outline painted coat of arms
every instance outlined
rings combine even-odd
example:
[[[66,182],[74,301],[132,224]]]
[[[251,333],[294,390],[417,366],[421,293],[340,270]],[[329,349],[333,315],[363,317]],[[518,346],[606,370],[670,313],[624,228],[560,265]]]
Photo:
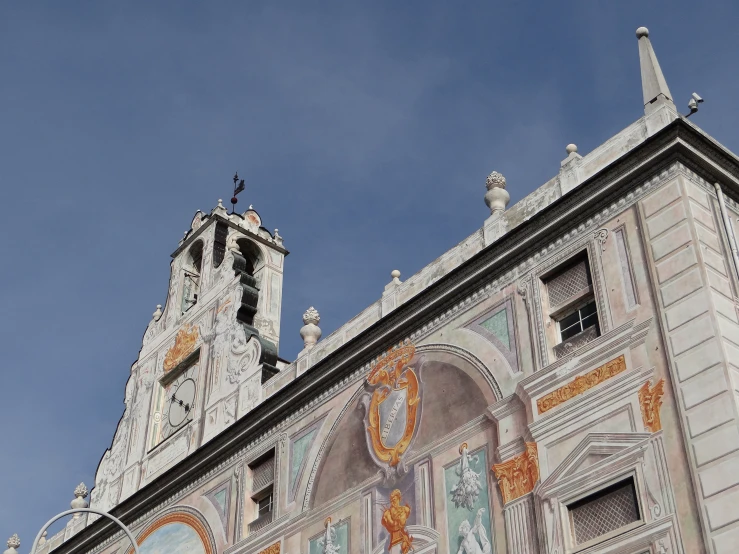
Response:
[[[409,365],[415,354],[415,347],[407,341],[406,343],[390,351],[376,362],[370,372],[365,385],[367,392],[361,401],[364,406],[368,448],[374,460],[384,471],[386,482],[392,482],[407,472],[401,458],[412,442],[420,419],[420,407],[421,391],[418,377],[413,368]]]

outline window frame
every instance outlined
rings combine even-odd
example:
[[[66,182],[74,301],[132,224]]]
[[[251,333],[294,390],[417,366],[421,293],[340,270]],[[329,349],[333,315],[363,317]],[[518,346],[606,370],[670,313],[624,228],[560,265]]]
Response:
[[[628,532],[633,529],[646,523],[645,520],[635,477],[632,475],[617,478],[606,484],[602,484],[595,489],[587,492],[573,499],[569,499],[565,505],[565,509],[567,520],[569,527],[569,537],[572,542],[573,548],[573,552],[579,551],[601,543],[610,539]],[[573,517],[573,505],[582,503],[590,499],[595,500],[606,491],[609,489],[616,489],[619,485],[624,485],[628,483],[631,487],[638,516],[636,520],[588,540],[578,544]],[[606,494],[614,491],[609,490]]]
[[[598,327],[598,335],[600,335],[599,328],[599,316],[597,303],[592,295],[580,299],[581,300],[569,309],[560,315],[558,319],[551,318],[556,322],[557,328],[557,332],[559,336],[559,342],[556,344],[560,344],[578,335],[593,326]],[[592,304],[595,306],[595,311],[584,318],[580,316],[577,322],[571,325],[563,330],[561,326],[563,320],[566,318],[579,312],[584,308]],[[563,331],[569,329],[576,324],[580,324],[581,326],[580,331],[566,338],[562,338]],[[593,316],[595,314],[595,323],[586,327],[582,326],[583,320]]]
[[[244,491],[242,505],[246,514],[244,531],[247,537],[254,533],[261,533],[278,519],[280,509],[279,505],[280,475],[279,466],[281,458],[280,438],[282,435],[277,437],[252,454],[244,464]],[[257,490],[253,490],[253,473],[256,468],[266,462],[269,458],[273,458],[273,474],[271,483]],[[264,515],[259,513],[259,501],[270,495],[272,496],[271,507],[271,521],[254,531],[250,530],[250,525]]]
[[[537,371],[562,358],[558,356],[555,347],[562,343],[557,321],[574,304],[587,298],[594,300],[598,316],[598,335],[601,336],[609,332],[609,323],[602,272],[600,265],[601,248],[597,246],[595,237],[591,235],[568,248],[558,252],[533,269],[532,273],[519,282],[519,290],[523,289],[525,295],[530,285],[531,299],[531,310],[529,314],[537,354],[535,361]],[[581,260],[585,261],[589,271],[590,279],[590,288],[570,302],[553,310],[549,303],[549,293],[547,287],[547,281]],[[531,285],[525,284],[531,281]]]

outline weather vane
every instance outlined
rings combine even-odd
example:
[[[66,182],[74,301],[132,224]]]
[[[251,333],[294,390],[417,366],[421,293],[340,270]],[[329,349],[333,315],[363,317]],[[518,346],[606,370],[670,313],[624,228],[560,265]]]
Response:
[[[238,173],[235,173],[234,178],[233,176],[234,190],[233,195],[231,199],[232,207],[232,213],[235,213],[235,206],[238,202],[237,195],[242,192],[245,188],[245,183],[244,179],[239,179]]]

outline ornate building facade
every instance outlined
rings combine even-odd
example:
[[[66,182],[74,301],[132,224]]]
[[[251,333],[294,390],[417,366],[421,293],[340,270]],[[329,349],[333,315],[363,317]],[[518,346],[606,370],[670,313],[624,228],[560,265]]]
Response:
[[[739,159],[678,113],[644,27],[637,30],[645,115],[586,156],[570,145],[557,175],[511,208],[502,175],[491,173],[484,198],[492,213],[478,231],[404,282],[396,271],[378,301],[322,340],[318,312],[311,308],[304,316],[304,349],[291,364],[278,358],[283,265],[287,253],[279,234],[267,232],[255,210],[232,215],[220,204],[210,213],[196,213],[190,229],[174,253],[168,298],[148,325],[126,389],[124,414],[97,471],[89,505],[120,518],[135,533],[143,553],[244,554],[398,554],[733,553],[739,551],[739,259],[735,229],[739,219]],[[38,554],[129,554],[132,544],[110,521],[84,514],[38,548]]]

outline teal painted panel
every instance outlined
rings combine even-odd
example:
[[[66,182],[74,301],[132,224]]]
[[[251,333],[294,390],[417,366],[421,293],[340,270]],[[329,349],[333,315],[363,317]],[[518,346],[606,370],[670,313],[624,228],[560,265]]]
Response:
[[[338,546],[338,554],[349,554],[349,520],[344,520],[332,526],[336,536],[332,537],[334,546]],[[322,534],[310,540],[309,550],[309,554],[324,554],[323,539],[323,534]]]
[[[508,324],[507,310],[503,309],[481,323],[479,324],[496,337],[510,350],[511,348]]]
[[[490,554],[492,547],[491,520],[489,495],[486,471],[487,465],[485,450],[483,449],[469,455],[469,468],[474,474],[468,474],[460,487],[460,457],[455,465],[445,468],[445,483],[447,518],[447,532],[449,539],[449,554]],[[477,490],[477,495],[471,503],[460,502],[461,490],[472,490]],[[459,502],[454,502],[455,497]]]
[[[315,428],[292,443],[292,447],[290,473],[290,480],[289,489],[293,490],[294,485],[305,456],[308,449],[312,443],[317,431]]]
[[[212,497],[214,501],[221,510],[222,512],[226,513],[226,505],[227,491],[225,487],[223,489],[215,493]]]

